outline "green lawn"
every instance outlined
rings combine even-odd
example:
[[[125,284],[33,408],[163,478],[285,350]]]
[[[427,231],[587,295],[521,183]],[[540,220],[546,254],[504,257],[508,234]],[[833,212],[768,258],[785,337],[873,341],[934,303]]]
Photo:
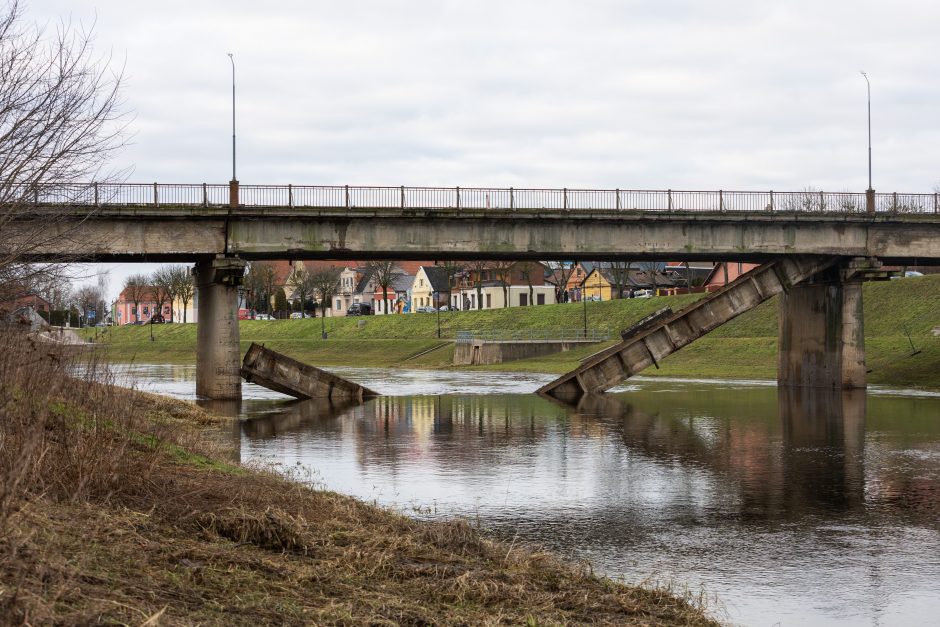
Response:
[[[270,321],[243,321],[240,326],[243,351],[252,340],[312,364],[428,368],[450,367],[454,349],[438,340],[438,316],[432,313],[352,318],[327,318],[325,324],[329,339],[321,339],[321,319]],[[940,325],[940,275],[866,284],[864,288],[865,324],[869,381],[879,383],[940,389],[940,339],[931,332]],[[774,298],[666,359],[659,370],[652,369],[643,374],[676,376],[774,378],[776,370],[777,304]],[[469,312],[445,312],[439,317],[442,338],[451,339],[461,330],[582,329],[586,308],[588,328],[610,329],[612,338],[637,320],[666,305],[678,310],[700,295],[600,302],[579,303]],[[99,341],[108,347],[109,360],[124,361],[193,363],[195,359],[195,324],[155,325],[155,341],[150,341],[150,327],[123,327],[97,331]],[[575,367],[580,359],[600,349],[598,344],[575,351],[504,364],[487,369],[563,373]],[[95,337],[95,330],[85,330],[86,336]]]

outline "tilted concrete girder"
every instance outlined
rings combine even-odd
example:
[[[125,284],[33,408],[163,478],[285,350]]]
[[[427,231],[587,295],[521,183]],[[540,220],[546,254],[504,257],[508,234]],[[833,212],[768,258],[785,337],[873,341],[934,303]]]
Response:
[[[661,360],[736,317],[778,294],[791,293],[803,282],[836,265],[841,260],[837,257],[794,256],[774,261],[754,269],[712,294],[671,315],[660,318],[639,332],[627,335],[623,341],[584,360],[578,368],[540,388],[537,392],[568,403],[576,403],[583,395],[603,392],[650,366],[657,366]],[[806,370],[807,377],[815,376],[815,384],[829,387],[829,380],[821,379],[822,374],[841,378],[843,370],[832,365],[830,361],[841,360],[843,353],[827,354],[824,349],[831,346],[827,335],[818,341],[825,348],[819,353],[818,367]],[[862,364],[862,380],[858,381],[854,371],[845,387],[864,387],[864,347],[862,338],[861,350]],[[802,350],[810,338],[794,332],[795,338],[791,344],[795,353]],[[807,298],[795,302],[790,315],[803,315],[797,308],[809,302],[814,306],[818,303]],[[845,353],[846,358],[857,359],[859,344],[855,342],[852,350]],[[783,384],[795,384],[808,379],[784,376]],[[815,332],[826,333],[815,323],[807,327],[807,334]],[[793,360],[799,361],[803,356],[794,354]],[[823,324],[833,318],[822,316]],[[842,333],[841,325],[835,332]],[[855,330],[849,334],[855,338]]]

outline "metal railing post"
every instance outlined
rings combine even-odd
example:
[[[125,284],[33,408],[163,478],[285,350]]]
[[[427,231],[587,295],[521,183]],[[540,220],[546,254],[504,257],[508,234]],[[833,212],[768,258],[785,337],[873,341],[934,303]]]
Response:
[[[34,205],[39,205],[39,191],[38,186],[34,186],[33,191]]]
[[[204,207],[208,207],[209,201],[208,203],[208,198],[207,183],[203,183],[202,185],[203,195],[203,205]]]
[[[349,186],[348,184],[344,186],[345,196],[345,208],[348,209],[350,205],[349,198],[350,200],[349,190]]]
[[[155,207],[159,207],[158,185],[155,181],[153,184],[153,191],[154,205]]]
[[[724,211],[723,196],[723,190],[719,190],[719,211]]]
[[[293,208],[293,201],[292,184],[288,184],[288,206],[289,208]]]
[[[563,188],[563,206],[564,210],[568,210],[568,201],[567,188]]]
[[[670,212],[673,210],[672,194],[672,190],[670,189],[668,190],[667,191],[667,207]]]
[[[616,201],[615,206],[618,211],[621,209],[621,205],[620,190],[618,187],[615,191],[616,195]]]
[[[401,209],[405,208],[405,190],[404,186],[401,186]]]
[[[510,208],[513,212],[515,210],[514,201],[514,191],[512,187],[510,187]]]
[[[934,206],[935,204],[934,210],[936,214],[940,214],[940,192],[938,192],[934,194],[934,202],[935,200]]]
[[[892,197],[893,195],[893,212],[897,213],[898,209],[897,194],[897,192],[893,192]]]
[[[819,195],[819,203],[820,211],[825,211],[826,206],[825,203],[824,194],[822,190],[820,190]]]
[[[456,209],[459,211],[461,207],[460,196],[460,186],[456,187]]]
[[[93,185],[94,193],[94,204],[97,208],[99,205],[99,196],[98,183],[94,181]]]
[[[770,211],[774,211],[774,193],[772,189],[770,192],[770,201],[769,205]]]

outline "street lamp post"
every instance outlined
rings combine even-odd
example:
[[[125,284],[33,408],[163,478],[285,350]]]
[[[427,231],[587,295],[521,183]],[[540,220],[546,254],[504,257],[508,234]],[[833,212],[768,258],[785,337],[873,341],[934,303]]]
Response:
[[[869,77],[865,71],[860,71],[861,75],[865,78],[867,89],[867,115],[868,137],[868,188],[866,191],[866,196],[867,212],[871,214],[875,213],[875,204],[874,191],[872,185],[872,158],[871,135],[871,111],[870,82]]]
[[[436,311],[437,319],[437,338],[440,339],[441,337],[440,312],[439,292],[435,292],[435,301],[437,312]]]
[[[582,289],[580,294],[583,305],[583,331],[584,339],[588,338],[587,337],[587,308],[585,295],[584,291],[586,290]]]
[[[232,179],[230,182],[230,207],[238,207],[239,197],[238,181],[236,175],[236,140],[235,107],[235,66],[233,53],[229,52],[228,57],[230,58],[232,69]]]

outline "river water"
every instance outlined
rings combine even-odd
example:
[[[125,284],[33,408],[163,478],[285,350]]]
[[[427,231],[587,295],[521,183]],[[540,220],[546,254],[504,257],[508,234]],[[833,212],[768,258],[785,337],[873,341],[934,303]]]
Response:
[[[241,461],[275,463],[296,478],[425,518],[463,516],[509,541],[539,544],[573,560],[589,560],[596,572],[631,582],[660,582],[705,595],[719,618],[744,625],[940,625],[940,394],[873,388],[866,393],[779,393],[773,385],[749,381],[719,382],[641,378],[573,409],[550,402],[530,393],[551,376],[519,373],[407,371],[338,368],[332,371],[386,394],[361,406],[332,407],[317,401],[297,402],[249,383],[242,403],[206,403],[211,408],[240,418],[230,430]],[[125,372],[140,388],[194,399],[194,366],[135,365]]]

